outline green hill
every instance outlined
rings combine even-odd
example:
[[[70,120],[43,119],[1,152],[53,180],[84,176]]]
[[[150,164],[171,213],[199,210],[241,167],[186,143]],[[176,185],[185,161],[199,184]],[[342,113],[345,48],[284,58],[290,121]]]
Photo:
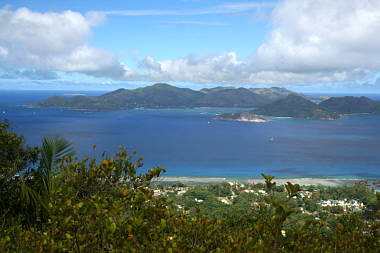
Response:
[[[113,110],[140,108],[181,108],[204,107],[243,107],[250,108],[264,105],[270,103],[275,100],[284,97],[292,92],[285,89],[276,88],[264,89],[260,89],[260,92],[250,90],[245,88],[223,87],[218,87],[210,89],[203,89],[199,91],[186,88],[180,88],[166,84],[161,83],[131,90],[127,89],[119,89],[100,96],[92,97],[79,96],[71,97],[51,97],[38,103],[37,106],[44,107],[61,107],[75,109]]]
[[[292,94],[284,98],[276,101],[270,104],[265,105],[254,110],[251,113],[262,115],[280,117],[290,117],[307,119],[328,120],[337,119],[340,117],[336,114],[320,108],[317,104],[310,101],[300,96]]]
[[[364,96],[360,97],[344,96],[346,97],[333,97],[328,99],[324,101],[319,104],[320,108],[333,112],[340,114],[350,114],[361,113],[380,114],[380,101],[375,101]]]
[[[150,86],[134,89],[120,89],[98,96],[78,96],[70,97],[54,96],[35,104],[39,107],[102,110],[119,110],[139,108],[183,108],[206,107],[228,107],[257,108],[250,112],[252,117],[257,117],[257,115],[262,115],[280,117],[290,117],[308,119],[322,119],[327,120],[338,119],[340,114],[350,114],[359,113],[380,114],[380,101],[375,101],[365,97],[354,97],[350,96],[342,97],[331,97],[319,103],[319,104],[312,102],[310,98],[298,93],[282,88],[273,87],[271,88],[243,88],[225,87],[205,88],[198,91],[187,88],[180,88],[163,83],[159,83]],[[231,121],[237,115],[223,115]],[[244,119],[249,114],[244,114]]]
[[[302,95],[300,94],[295,92],[284,88],[274,87],[270,88],[250,88],[250,91],[258,95],[263,96],[270,100],[272,102],[273,102],[280,99],[292,94],[295,95]]]
[[[197,106],[202,107],[254,107],[263,105],[270,102],[270,101],[267,97],[258,95],[252,92],[248,89],[242,88],[230,88],[226,89],[214,89],[207,93],[201,98],[197,102]]]

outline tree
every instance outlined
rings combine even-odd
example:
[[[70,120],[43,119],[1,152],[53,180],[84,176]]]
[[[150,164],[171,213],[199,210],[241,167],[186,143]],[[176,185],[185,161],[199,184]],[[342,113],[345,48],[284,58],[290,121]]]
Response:
[[[65,157],[70,157],[75,154],[73,144],[62,137],[56,136],[52,137],[44,137],[42,143],[40,160],[40,164],[37,170],[33,172],[33,179],[31,185],[26,184],[22,180],[22,194],[24,199],[33,209],[36,216],[40,215],[40,218],[45,219],[47,218],[47,209],[52,197],[53,197],[57,190],[59,185],[57,164]]]
[[[0,123],[0,175],[2,176],[9,173],[13,175],[25,170],[32,166],[37,162],[38,156],[39,151],[37,147],[31,147],[27,146],[23,135],[20,135],[13,131],[11,125],[7,119]]]
[[[36,164],[38,159],[39,149],[36,147],[27,146],[23,136],[16,133],[7,119],[0,123],[0,213],[3,219],[10,219],[18,216],[23,213],[27,212],[25,204],[20,197],[21,193],[21,185],[20,174],[27,174],[27,179],[29,182],[30,169],[37,165]]]

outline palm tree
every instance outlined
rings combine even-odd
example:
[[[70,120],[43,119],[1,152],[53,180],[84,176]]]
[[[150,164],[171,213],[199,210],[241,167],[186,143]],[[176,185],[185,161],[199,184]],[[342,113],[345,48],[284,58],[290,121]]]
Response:
[[[57,177],[58,173],[56,165],[62,159],[67,156],[73,156],[75,152],[71,142],[62,137],[56,136],[51,137],[44,137],[42,142],[40,162],[38,169],[34,172],[33,183],[34,187],[28,186],[22,179],[22,193],[23,197],[26,201],[27,205],[31,206],[35,216],[40,210],[42,215],[46,217],[46,212],[51,198],[55,193],[59,184]]]
[[[62,137],[56,136],[52,137],[44,137],[42,142],[40,166],[37,171],[39,173],[41,181],[40,189],[43,194],[49,199],[51,195],[55,192],[57,185],[57,180],[56,180],[58,172],[56,166],[58,162],[62,159],[67,156],[74,156],[75,152],[71,142]]]

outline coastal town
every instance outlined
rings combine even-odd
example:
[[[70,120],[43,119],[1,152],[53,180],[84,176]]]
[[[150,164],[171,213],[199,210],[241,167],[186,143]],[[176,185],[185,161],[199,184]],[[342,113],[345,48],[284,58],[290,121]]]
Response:
[[[248,205],[243,208],[254,208],[265,202],[265,198],[271,194],[262,183],[252,184],[239,183],[238,181],[229,181],[213,185],[195,186],[187,186],[182,183],[168,184],[160,184],[155,186],[154,193],[155,197],[165,196],[173,200],[178,209],[190,213],[191,211],[185,207],[193,207],[200,205],[204,207],[211,206],[217,209],[228,206],[231,208],[237,207],[244,198],[244,203]],[[334,191],[341,191],[340,187],[304,186],[297,194],[291,198],[292,207],[296,209],[296,213],[313,216],[315,219],[319,220],[327,213],[335,216],[339,216],[345,213],[359,212],[360,213],[367,212],[371,208],[369,203],[365,199],[366,195],[361,194],[361,198],[355,199],[346,197],[338,198],[334,195]],[[287,189],[282,185],[276,186],[274,194],[282,198],[286,198]],[[343,189],[359,189],[363,190],[364,185],[359,183],[350,187],[344,186]],[[371,190],[367,193],[371,195]],[[330,194],[325,193],[330,190]],[[368,206],[362,202],[367,202]]]

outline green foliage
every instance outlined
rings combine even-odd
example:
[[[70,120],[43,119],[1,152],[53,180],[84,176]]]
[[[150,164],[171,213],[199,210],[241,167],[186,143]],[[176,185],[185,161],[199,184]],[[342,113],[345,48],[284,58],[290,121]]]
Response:
[[[34,216],[44,221],[48,218],[48,213],[47,209],[52,197],[56,194],[59,186],[57,164],[59,162],[66,156],[71,156],[75,154],[74,149],[71,142],[62,137],[55,136],[53,137],[44,137],[42,143],[40,164],[37,170],[35,170],[30,174],[33,178],[31,185],[26,184],[22,176],[21,179],[22,199],[28,205]]]
[[[2,176],[4,172],[14,174],[26,169],[34,164],[37,160],[38,152],[38,148],[34,147],[30,147],[26,145],[25,141],[23,136],[16,133],[12,131],[11,125],[7,119],[0,123],[0,172]]]
[[[231,187],[226,181],[225,183],[219,184],[211,184],[207,186],[207,190],[212,193],[213,193],[218,197],[225,197],[230,195],[231,193]]]
[[[330,199],[346,199],[350,200],[354,199],[358,200],[362,202],[366,205],[372,205],[376,203],[376,199],[375,195],[372,190],[368,188],[365,182],[359,182],[353,186],[331,187],[322,187],[317,190],[319,190],[320,198],[325,200]]]
[[[380,113],[380,105],[379,101],[376,101],[363,96],[359,97],[346,96],[344,97],[333,97],[326,100],[320,103],[319,106],[323,109],[341,114],[365,113]]]
[[[338,119],[339,117],[336,113],[322,109],[316,104],[298,95],[291,94],[286,97],[269,104],[260,107],[252,111],[252,113],[261,115],[265,115],[279,117],[290,117],[308,119],[317,119],[315,120],[324,119]]]
[[[0,226],[7,220],[12,220],[14,216],[21,222],[30,219],[29,211],[23,200],[20,198],[22,190],[21,177],[21,173],[26,174],[26,179],[29,183],[28,175],[30,175],[29,171],[37,162],[39,151],[37,147],[31,147],[27,146],[23,136],[11,131],[13,130],[8,120],[6,119],[2,122],[0,122],[0,220]],[[19,220],[16,216],[23,214]]]
[[[288,182],[287,183],[285,186],[288,194],[288,197],[289,199],[297,195],[297,194],[300,190],[300,186],[297,184],[293,185],[292,183]]]

